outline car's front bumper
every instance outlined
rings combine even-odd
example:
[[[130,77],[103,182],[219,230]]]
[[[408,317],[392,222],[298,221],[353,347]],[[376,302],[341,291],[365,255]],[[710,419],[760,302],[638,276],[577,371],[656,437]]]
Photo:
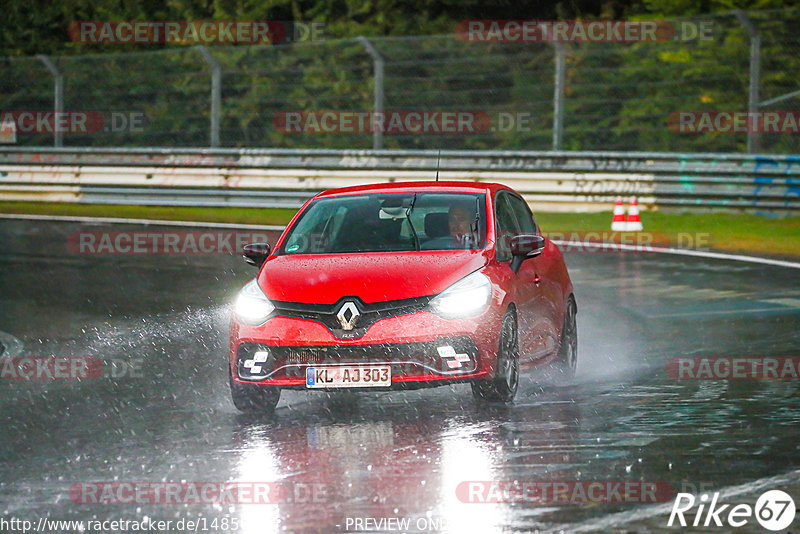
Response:
[[[501,317],[490,307],[479,315],[468,319],[446,320],[428,312],[419,312],[382,319],[372,324],[362,337],[354,339],[336,338],[324,324],[313,320],[289,317],[272,317],[260,326],[245,325],[233,318],[231,322],[230,355],[230,368],[232,379],[239,383],[292,387],[306,387],[305,374],[308,367],[350,364],[391,365],[392,387],[417,387],[486,378],[494,373]],[[258,365],[254,365],[254,354],[260,352]],[[454,349],[439,351],[440,346]],[[442,352],[459,356],[442,356]]]

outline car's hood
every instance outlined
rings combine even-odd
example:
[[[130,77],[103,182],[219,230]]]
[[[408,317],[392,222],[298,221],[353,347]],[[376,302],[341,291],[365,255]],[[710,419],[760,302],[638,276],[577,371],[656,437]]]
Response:
[[[310,255],[287,255],[271,256],[265,263],[259,274],[259,285],[269,300],[327,304],[332,304],[345,296],[356,296],[367,303],[427,296],[439,293],[457,281],[486,264],[487,258],[484,251],[452,251],[395,252]]]

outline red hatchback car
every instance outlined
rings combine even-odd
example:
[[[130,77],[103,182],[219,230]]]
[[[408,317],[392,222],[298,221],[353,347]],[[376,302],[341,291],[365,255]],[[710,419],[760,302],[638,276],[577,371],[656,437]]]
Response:
[[[418,182],[368,185],[331,190],[316,195],[300,209],[272,249],[264,243],[247,245],[243,253],[247,262],[260,267],[257,277],[244,287],[235,302],[230,331],[230,386],[234,404],[242,411],[275,409],[282,389],[405,388],[470,381],[474,396],[481,401],[510,402],[516,394],[520,370],[552,361],[568,375],[573,375],[577,360],[576,300],[562,254],[556,245],[543,237],[526,202],[514,190],[499,184],[467,182]]]

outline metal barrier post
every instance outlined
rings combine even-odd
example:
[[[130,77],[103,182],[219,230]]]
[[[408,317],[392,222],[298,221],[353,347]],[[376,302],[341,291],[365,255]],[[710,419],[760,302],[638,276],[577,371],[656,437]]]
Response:
[[[37,57],[54,77],[54,109],[55,115],[53,127],[54,137],[54,147],[63,147],[63,133],[58,126],[59,122],[59,118],[63,112],[63,76],[48,56],[44,55],[37,55]]]
[[[375,115],[383,114],[384,108],[384,61],[382,56],[370,41],[363,36],[359,36],[357,39],[364,47],[367,53],[372,57],[374,64],[374,111]],[[378,128],[374,127],[375,123],[374,121],[370,124],[374,128],[373,133],[373,149],[378,150],[382,148],[383,132]]]
[[[204,46],[198,44],[197,49],[211,69],[211,79],[212,83],[211,92],[210,129],[210,147],[220,147],[220,125],[221,103],[221,69],[219,64],[208,51]]]
[[[750,37],[749,68],[749,82],[748,111],[751,118],[755,115],[751,115],[759,110],[760,61],[761,37],[757,27],[751,21],[744,11],[738,9],[735,14],[741,24],[746,30]],[[748,153],[754,153],[760,151],[759,133],[752,128],[749,127],[747,137],[747,149]]]
[[[556,151],[561,150],[563,135],[563,105],[565,86],[565,50],[563,44],[559,42],[553,42],[555,53],[554,95],[553,106],[553,137],[552,150]]]

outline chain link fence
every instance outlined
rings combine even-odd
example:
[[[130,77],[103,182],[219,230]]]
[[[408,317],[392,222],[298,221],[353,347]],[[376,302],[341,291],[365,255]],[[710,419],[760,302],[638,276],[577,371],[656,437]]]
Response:
[[[646,42],[485,42],[449,35],[332,40],[281,45],[178,47],[157,51],[71,56],[0,59],[0,113],[42,112],[55,109],[95,114],[89,134],[71,127],[54,134],[45,121],[17,126],[15,144],[109,147],[136,146],[322,148],[586,150],[797,153],[799,135],[784,128],[780,133],[707,131],[702,133],[680,132],[674,126],[677,112],[720,112],[789,111],[800,109],[797,92],[800,87],[800,9],[731,13],[663,22],[673,29],[670,39]],[[482,126],[442,132],[433,126],[424,131],[388,131],[378,136],[369,128],[338,127],[326,132],[302,122],[299,131],[286,131],[287,113],[306,120],[308,112],[374,112],[377,106],[387,114],[395,112],[466,112]]]

